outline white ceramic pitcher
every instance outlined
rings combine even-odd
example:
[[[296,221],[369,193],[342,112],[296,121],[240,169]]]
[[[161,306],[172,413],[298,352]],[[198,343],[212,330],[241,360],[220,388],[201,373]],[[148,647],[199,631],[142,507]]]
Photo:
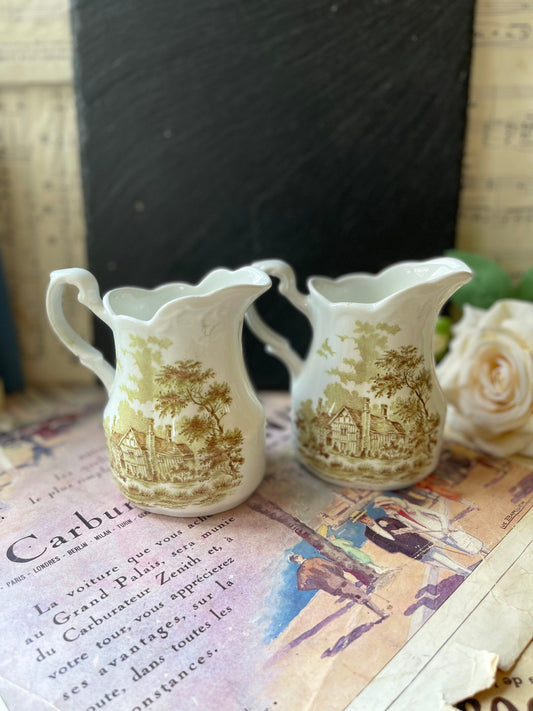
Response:
[[[101,299],[94,275],[83,269],[65,269],[52,272],[47,295],[47,310],[50,323],[63,343],[100,378],[108,391],[109,399],[104,412],[104,426],[109,450],[112,475],[123,494],[141,508],[155,512],[179,516],[209,515],[229,509],[244,501],[260,483],[264,473],[264,411],[254,392],[245,368],[241,344],[243,317],[248,305],[271,285],[270,278],[263,272],[251,266],[234,271],[219,269],[211,272],[196,286],[183,283],[169,283],[152,290],[126,287],[112,290]],[[90,345],[72,329],[63,312],[63,291],[66,284],[77,286],[79,301],[90,309],[112,329],[115,343],[116,370]]]
[[[436,318],[443,304],[455,290],[471,278],[471,271],[463,262],[450,258],[437,258],[425,261],[397,263],[377,275],[351,274],[336,279],[314,276],[308,280],[308,295],[297,290],[294,272],[288,264],[279,260],[265,260],[252,265],[280,279],[279,290],[311,323],[313,334],[307,357],[303,361],[285,339],[264,323],[253,306],[246,312],[247,323],[256,336],[266,344],[266,350],[281,360],[290,371],[293,429],[298,458],[310,470],[330,482],[379,490],[401,488],[420,480],[435,468],[441,447],[446,407],[435,373],[432,347]]]

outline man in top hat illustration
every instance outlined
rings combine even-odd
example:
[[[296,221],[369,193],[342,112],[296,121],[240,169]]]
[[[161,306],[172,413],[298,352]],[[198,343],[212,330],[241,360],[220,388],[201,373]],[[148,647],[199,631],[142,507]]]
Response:
[[[393,553],[400,553],[412,559],[451,571],[464,577],[470,574],[471,570],[457,562],[448,556],[429,538],[422,535],[420,531],[404,522],[389,516],[382,516],[373,520],[364,510],[351,519],[365,524],[365,535],[367,539],[384,550]]]
[[[396,496],[380,494],[373,499],[374,506],[384,509],[387,515],[400,521],[420,532],[424,536],[430,539],[438,546],[439,541],[449,547],[470,555],[479,554],[483,549],[483,542],[478,538],[457,527],[452,527],[444,507],[440,506],[430,509],[417,505]]]

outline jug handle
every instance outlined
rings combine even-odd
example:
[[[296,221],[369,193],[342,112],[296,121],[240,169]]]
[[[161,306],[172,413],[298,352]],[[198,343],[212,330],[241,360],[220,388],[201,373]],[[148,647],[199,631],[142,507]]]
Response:
[[[245,318],[247,324],[256,337],[264,343],[266,352],[276,357],[287,367],[292,378],[297,377],[302,370],[303,362],[299,355],[293,350],[288,340],[268,326],[259,315],[253,304],[247,311]],[[293,270],[285,261],[275,259],[254,262],[252,266],[279,280],[278,291],[297,309],[310,319],[310,309],[307,297],[299,292],[296,285],[296,278]]]
[[[46,308],[49,321],[56,334],[69,350],[78,357],[81,363],[95,373],[109,392],[112,386],[115,375],[115,370],[104,358],[101,352],[92,346],[77,333],[66,319],[63,308],[63,294],[65,285],[74,285],[78,290],[78,301],[89,309],[106,323],[111,326],[100,297],[98,284],[95,278],[89,271],[79,268],[71,268],[52,271],[46,297]]]

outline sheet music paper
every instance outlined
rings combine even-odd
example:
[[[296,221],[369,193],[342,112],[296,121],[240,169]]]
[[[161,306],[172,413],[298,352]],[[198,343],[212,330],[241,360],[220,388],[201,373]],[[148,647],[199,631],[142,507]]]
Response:
[[[27,384],[87,382],[93,378],[62,345],[51,330],[45,314],[44,299],[49,274],[53,269],[86,265],[85,232],[79,161],[79,146],[72,77],[71,43],[68,0],[0,0],[0,243]],[[81,308],[69,310],[68,316],[73,326],[87,339],[91,334],[91,318],[89,312]]]
[[[518,276],[533,265],[533,58],[533,0],[478,0],[473,43],[468,120],[463,169],[463,181],[457,229],[457,246],[468,251],[479,252],[496,260],[513,276]]]
[[[9,84],[34,83],[70,83],[72,79],[71,45],[69,21],[69,0],[0,0],[0,85]]]

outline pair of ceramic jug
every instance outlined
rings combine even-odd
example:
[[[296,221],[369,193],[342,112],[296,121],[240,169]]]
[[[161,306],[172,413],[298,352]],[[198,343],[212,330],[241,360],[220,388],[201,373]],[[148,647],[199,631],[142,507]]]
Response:
[[[53,271],[47,294],[47,313],[53,329],[66,346],[101,379],[110,396],[103,415],[112,475],[124,496],[145,510],[178,516],[212,515],[244,502],[262,480],[265,466],[264,412],[248,377],[241,348],[243,318],[269,351],[286,365],[291,375],[292,420],[297,457],[308,469],[333,484],[382,490],[410,486],[433,470],[439,457],[446,406],[434,372],[432,346],[435,321],[443,302],[472,276],[468,267],[456,259],[439,258],[425,261],[399,263],[376,275],[352,274],[336,279],[315,276],[308,280],[308,294],[299,293],[292,267],[280,260],[261,261],[236,270],[218,269],[208,274],[199,284],[169,283],[152,290],[126,287],[112,290],[101,299],[95,277],[83,268]],[[264,323],[252,303],[271,286],[270,275],[279,278],[279,291],[310,320],[313,333],[307,357],[302,361],[286,340]],[[79,300],[111,328],[115,340],[116,368],[72,329],[63,312],[64,285],[75,285]]]

